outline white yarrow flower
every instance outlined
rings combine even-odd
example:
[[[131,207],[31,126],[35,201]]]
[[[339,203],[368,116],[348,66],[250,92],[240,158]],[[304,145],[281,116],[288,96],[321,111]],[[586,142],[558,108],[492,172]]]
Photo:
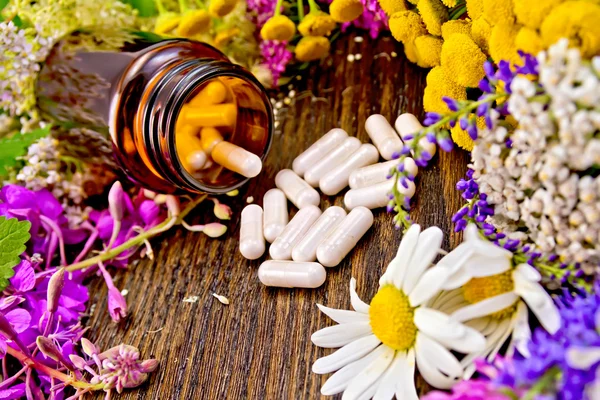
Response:
[[[397,254],[380,280],[380,288],[369,306],[360,299],[355,290],[356,282],[353,278],[350,283],[351,303],[355,311],[331,309],[318,304],[319,309],[339,324],[322,329],[314,333],[311,338],[315,345],[327,348],[342,347],[332,354],[316,361],[312,368],[313,372],[320,374],[335,372],[320,389],[322,394],[331,395],[343,392],[343,399],[391,399],[394,395],[399,399],[418,399],[414,382],[415,367],[427,382],[436,388],[449,388],[463,376],[463,367],[450,350],[466,354],[483,350],[485,343],[484,337],[477,331],[453,320],[447,315],[428,306],[432,298],[438,294],[441,286],[451,272],[447,268],[429,267],[439,252],[443,235],[439,228],[433,227],[421,232],[419,225],[413,225],[406,233],[401,243]]]

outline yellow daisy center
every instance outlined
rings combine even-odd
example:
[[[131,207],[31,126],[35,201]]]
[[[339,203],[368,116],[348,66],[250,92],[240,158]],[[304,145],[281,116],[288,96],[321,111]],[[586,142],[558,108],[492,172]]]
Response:
[[[466,301],[473,304],[514,290],[514,282],[512,276],[512,270],[509,270],[503,273],[486,277],[477,278],[473,278],[463,286],[463,295]],[[498,319],[502,319],[507,316],[512,314],[516,309],[516,304],[490,315],[492,317]]]
[[[416,339],[417,329],[414,323],[414,308],[411,306],[407,295],[401,290],[392,285],[386,285],[381,288],[371,301],[369,313],[371,327],[374,334],[381,342],[395,350],[407,350],[413,346]]]

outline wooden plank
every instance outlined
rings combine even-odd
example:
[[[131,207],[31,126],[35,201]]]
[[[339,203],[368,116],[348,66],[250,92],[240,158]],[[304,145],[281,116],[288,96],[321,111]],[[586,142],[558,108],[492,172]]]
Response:
[[[328,271],[327,283],[317,290],[294,290],[267,288],[259,283],[255,272],[263,259],[249,262],[238,253],[239,216],[248,196],[253,196],[256,203],[262,204],[262,195],[274,185],[274,177],[279,170],[290,167],[292,159],[332,127],[341,127],[365,142],[369,142],[363,123],[371,113],[381,113],[392,121],[402,112],[412,112],[422,117],[421,102],[426,72],[404,59],[401,45],[388,38],[357,43],[351,34],[333,44],[333,54],[318,66],[313,66],[296,88],[299,97],[289,109],[281,134],[276,136],[263,173],[240,191],[240,196],[222,200],[233,208],[234,215],[225,238],[215,239],[178,229],[154,241],[155,261],[143,260],[126,270],[116,272],[115,284],[128,290],[129,319],[119,325],[111,322],[105,308],[107,292],[99,278],[92,285],[93,314],[89,321],[91,338],[105,348],[124,342],[139,347],[144,358],[157,357],[161,365],[141,390],[128,392],[119,398],[131,399],[316,399],[327,376],[313,375],[310,367],[316,359],[332,352],[312,345],[310,334],[333,323],[317,311],[315,303],[340,308],[349,308],[349,281],[352,276],[358,280],[358,293],[367,302],[376,293],[379,276],[396,252],[401,234],[393,229],[391,215],[377,209],[374,226],[341,265]],[[449,218],[461,205],[460,197],[453,187],[466,170],[467,156],[460,151],[436,156],[430,169],[420,172],[417,182],[417,194],[411,214],[414,220],[424,226],[439,225],[447,234],[453,230]],[[193,214],[192,222],[210,221],[210,204],[204,204]],[[330,198],[323,196],[321,206],[342,205],[342,195]],[[223,305],[211,295],[215,292],[230,298],[230,306]],[[459,236],[452,234],[444,240],[444,248],[456,245]],[[349,54],[362,54],[362,60],[351,63],[345,58]],[[182,302],[188,296],[199,296],[197,303]],[[394,50],[399,56],[389,56]]]

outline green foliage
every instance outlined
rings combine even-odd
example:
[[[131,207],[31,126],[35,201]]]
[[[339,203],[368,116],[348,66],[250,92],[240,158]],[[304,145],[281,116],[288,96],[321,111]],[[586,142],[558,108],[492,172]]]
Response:
[[[30,235],[29,231],[32,224],[28,221],[20,221],[15,218],[7,219],[4,217],[0,217],[0,291],[7,287],[9,283],[8,279],[14,275],[14,268],[20,261],[20,256],[26,249],[25,243],[30,239]]]
[[[18,166],[20,162],[19,158],[26,154],[28,147],[35,142],[40,139],[47,136],[50,132],[50,126],[39,129],[23,134],[17,134],[11,137],[0,139],[0,179],[6,179],[11,169]]]
[[[140,17],[151,17],[157,15],[157,12],[155,4],[153,0],[125,0],[124,2],[130,5],[134,8],[138,10]]]

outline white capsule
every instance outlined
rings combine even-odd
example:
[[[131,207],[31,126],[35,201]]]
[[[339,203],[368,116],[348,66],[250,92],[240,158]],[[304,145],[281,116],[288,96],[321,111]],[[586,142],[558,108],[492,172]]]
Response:
[[[326,238],[341,222],[346,215],[346,211],[340,207],[336,206],[333,206],[326,209],[323,213],[311,227],[298,244],[292,249],[292,259],[295,261],[302,262],[315,261],[317,248]]]
[[[379,114],[374,114],[367,118],[365,124],[365,128],[369,136],[377,148],[382,157],[386,160],[392,160],[394,153],[399,154],[403,147],[403,142],[385,117]]]
[[[314,143],[306,150],[295,158],[292,165],[292,169],[300,176],[303,176],[305,172],[313,166],[333,150],[339,146],[348,136],[348,135],[344,130],[337,128],[331,130]]]
[[[264,216],[264,238],[271,244],[283,231],[288,222],[288,215],[287,200],[284,193],[278,189],[271,189],[266,192],[263,198]]]
[[[269,260],[261,264],[258,271],[258,276],[261,283],[267,286],[293,288],[316,288],[320,286],[325,282],[326,276],[326,272],[321,264],[314,262],[304,262],[282,261]]]
[[[376,148],[370,144],[364,144],[339,165],[322,177],[319,182],[319,186],[322,192],[327,195],[335,195],[348,186],[350,174],[360,168],[377,162],[379,158],[379,154]]]
[[[397,168],[399,162],[396,160],[392,160],[381,163],[370,165],[359,169],[353,172],[352,173],[349,178],[349,185],[351,189],[357,189],[373,185],[387,180],[391,170]],[[405,158],[404,165],[405,170],[412,176],[416,176],[418,172],[418,168],[412,158]]]
[[[240,236],[240,246],[239,244],[240,253],[246,258],[252,260],[259,258],[265,253],[265,242],[263,234],[263,211],[260,206],[253,204],[245,207],[241,213]]]
[[[389,196],[392,190],[394,184],[394,180],[387,180],[370,186],[349,190],[344,197],[344,203],[347,209],[351,210],[357,207],[362,206],[371,209],[373,209],[387,206],[390,200]],[[411,198],[414,194],[415,190],[415,184],[411,181],[407,181],[408,188],[406,188],[400,183],[398,183],[398,190],[406,196]]]
[[[199,170],[203,169],[207,161],[207,155],[201,150],[196,150],[187,156],[186,160],[189,166],[194,170]]]
[[[342,221],[332,233],[321,243],[317,249],[317,258],[323,266],[332,267],[338,265],[359,241],[362,236],[366,233],[373,223],[373,215],[371,211],[364,207],[357,207],[352,210]]]
[[[419,131],[423,129],[423,127],[418,120],[414,115],[409,113],[399,115],[395,122],[395,128],[402,138],[407,145],[411,144],[412,139],[407,140],[403,139],[409,135],[413,135]],[[425,136],[419,140],[419,145],[425,150],[433,157],[436,152],[436,146],[433,142],[432,144]]]
[[[354,137],[350,137],[345,140],[327,155],[305,172],[304,178],[312,187],[317,187],[321,178],[334,168],[339,165],[358,149],[361,147],[361,141]]]
[[[318,219],[321,214],[321,210],[317,207],[312,205],[308,205],[298,211],[279,236],[275,240],[270,247],[269,253],[274,260],[291,260],[292,250],[296,244],[300,242],[313,223]]]
[[[292,170],[284,169],[277,174],[275,178],[275,183],[277,187],[283,191],[288,199],[299,209],[310,205],[317,206],[320,204],[320,197],[319,193],[295,173]]]
[[[262,163],[260,158],[256,155],[238,146],[226,141],[222,141],[213,148],[211,155],[215,162],[220,165],[247,178],[252,178],[258,175],[262,168]]]

